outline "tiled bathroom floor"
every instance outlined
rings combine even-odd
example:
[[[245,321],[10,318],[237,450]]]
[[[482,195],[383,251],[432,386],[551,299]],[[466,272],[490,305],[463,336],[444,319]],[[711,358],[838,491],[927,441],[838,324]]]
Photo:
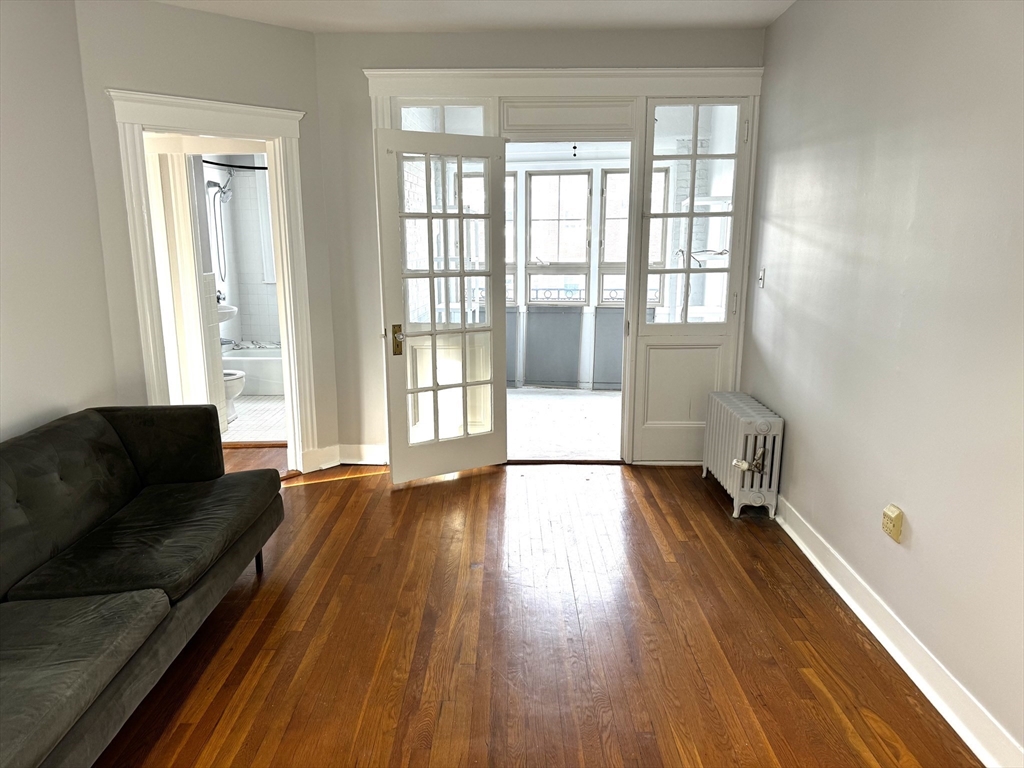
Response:
[[[240,442],[255,442],[286,441],[284,397],[271,395],[243,396],[237,398],[235,402],[238,418],[228,425],[228,429],[222,436],[222,443]]]

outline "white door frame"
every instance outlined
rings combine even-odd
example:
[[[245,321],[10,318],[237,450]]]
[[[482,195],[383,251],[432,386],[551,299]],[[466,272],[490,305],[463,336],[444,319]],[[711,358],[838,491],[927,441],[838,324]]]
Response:
[[[626,325],[623,351],[621,456],[626,463],[634,462],[634,376],[639,338],[640,257],[642,258],[643,203],[646,181],[647,102],[649,98],[752,97],[753,113],[750,142],[756,146],[757,116],[763,68],[570,68],[562,69],[452,69],[446,70],[366,69],[373,109],[373,128],[391,128],[396,104],[454,103],[483,105],[485,133],[515,141],[590,140],[628,140],[632,142],[631,178],[641,181],[632,185],[630,204],[629,254],[626,267],[627,292],[625,306]],[[744,262],[739,312],[740,327],[736,347],[735,378],[738,382],[742,350],[751,208],[745,213]],[[753,163],[751,159],[749,190],[753,189]]]
[[[308,291],[302,212],[298,143],[299,124],[305,112],[110,89],[107,93],[113,101],[120,146],[148,404],[167,404],[170,400],[153,241],[143,133],[147,131],[261,140],[266,142],[279,307],[281,311],[288,468],[303,471],[316,468],[317,440]]]

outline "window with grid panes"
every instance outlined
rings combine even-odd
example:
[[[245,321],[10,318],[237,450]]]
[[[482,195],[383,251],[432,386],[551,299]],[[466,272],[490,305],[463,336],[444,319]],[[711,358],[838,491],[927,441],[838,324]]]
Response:
[[[590,255],[590,207],[592,175],[590,171],[544,172],[527,172],[527,299],[528,303],[583,304],[587,302]]]

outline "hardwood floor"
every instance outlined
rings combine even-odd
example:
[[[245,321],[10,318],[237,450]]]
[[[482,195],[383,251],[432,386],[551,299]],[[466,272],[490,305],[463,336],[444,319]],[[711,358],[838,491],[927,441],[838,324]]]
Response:
[[[287,467],[287,457],[286,446],[270,446],[247,447],[225,446],[223,450],[225,461],[225,472],[232,472],[257,468],[273,468],[278,469],[282,476],[292,476]]]
[[[508,466],[463,473],[454,479],[394,489],[384,467],[348,467],[293,478],[284,491],[286,519],[266,548],[263,583],[249,569],[110,745],[99,766],[361,766],[365,765],[474,766],[977,766],[979,762],[777,526],[764,515],[730,519],[731,503],[714,481],[701,479],[697,469],[590,465],[586,466]]]

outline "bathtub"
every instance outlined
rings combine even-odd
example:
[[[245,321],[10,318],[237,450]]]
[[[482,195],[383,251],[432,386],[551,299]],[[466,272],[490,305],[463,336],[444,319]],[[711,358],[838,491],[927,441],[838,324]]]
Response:
[[[229,349],[222,352],[223,369],[244,371],[246,378],[242,395],[284,395],[281,348],[258,349],[248,348],[233,350]]]

